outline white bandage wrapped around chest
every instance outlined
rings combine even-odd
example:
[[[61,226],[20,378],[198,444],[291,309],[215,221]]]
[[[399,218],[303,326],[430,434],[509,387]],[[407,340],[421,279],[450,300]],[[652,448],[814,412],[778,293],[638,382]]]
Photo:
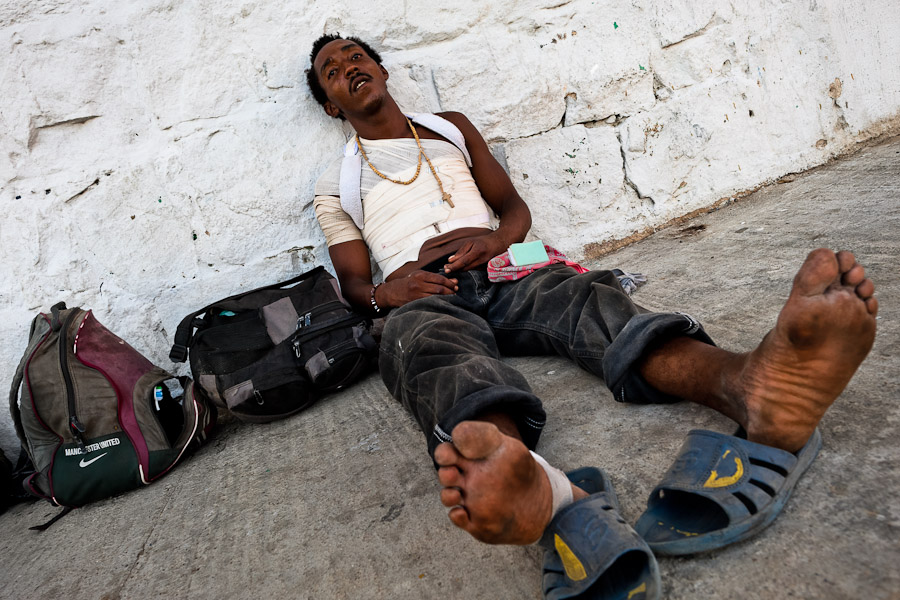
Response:
[[[454,207],[442,201],[440,188],[424,160],[418,177],[410,185],[400,185],[377,177],[366,165],[356,177],[357,186],[356,193],[362,197],[358,218],[363,220],[360,228],[348,213],[344,195],[348,187],[346,174],[347,157],[331,165],[317,182],[315,204],[316,214],[329,246],[354,239],[363,239],[386,277],[405,263],[416,260],[422,244],[429,239],[453,230],[465,227],[480,227],[490,229],[490,209],[482,197],[468,167],[465,154],[456,146],[441,140],[423,139],[421,143],[441,180],[444,190],[452,195]],[[361,140],[370,161],[383,173],[392,179],[409,180],[415,173],[419,149],[414,139]]]
[[[364,229],[363,209],[360,191],[363,157],[355,137],[349,140],[345,145],[340,177],[340,191],[341,205],[345,212],[351,217],[358,228]],[[472,161],[465,144],[465,137],[455,125],[443,118],[433,114],[425,113],[406,113],[406,117],[414,122],[431,130],[453,143],[463,155],[467,166],[472,167]],[[372,143],[367,140],[365,144]]]

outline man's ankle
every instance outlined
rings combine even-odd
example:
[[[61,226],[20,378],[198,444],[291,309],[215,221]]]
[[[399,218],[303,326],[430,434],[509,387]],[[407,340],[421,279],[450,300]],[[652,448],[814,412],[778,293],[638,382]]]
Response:
[[[572,485],[564,472],[552,466],[542,457],[531,450],[531,455],[537,463],[543,469],[547,476],[550,484],[552,495],[552,501],[550,515],[548,522],[549,523],[561,509],[571,504],[575,499],[576,490],[582,492],[586,497],[586,493]]]

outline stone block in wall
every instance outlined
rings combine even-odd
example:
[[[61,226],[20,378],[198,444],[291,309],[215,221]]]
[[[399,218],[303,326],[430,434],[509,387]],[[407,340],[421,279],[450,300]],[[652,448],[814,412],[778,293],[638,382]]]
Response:
[[[630,4],[614,3],[601,6],[585,3],[560,16],[552,23],[532,21],[529,27],[519,18],[511,32],[496,31],[496,35],[462,36],[442,55],[429,54],[435,87],[443,109],[466,113],[489,140],[509,140],[546,131],[563,121],[564,125],[600,120],[612,115],[627,115],[654,104],[652,76],[649,71],[650,49],[654,46],[651,27],[641,11]]]
[[[606,125],[591,127],[577,126],[558,128],[543,134],[509,142],[506,146],[506,155],[511,179],[531,210],[533,223],[531,235],[542,240],[577,260],[585,257],[585,245],[625,236],[640,228],[645,219],[644,209],[631,189],[624,185],[621,151],[614,127]]]
[[[461,111],[478,127],[486,140],[501,140],[527,136],[553,128],[560,123],[565,112],[565,93],[561,91],[557,78],[544,77],[544,63],[534,40],[499,35],[499,31],[483,45],[461,47],[444,61],[432,67],[433,79],[443,110]]]
[[[830,44],[828,81],[827,88],[834,84],[831,101],[844,117],[849,134],[856,135],[869,129],[873,123],[892,121],[895,127],[900,118],[900,62],[900,12],[895,0],[871,0],[867,2],[821,2],[810,17],[826,27]]]
[[[326,15],[322,31],[329,34],[336,33],[359,38],[373,45],[385,58],[392,53],[413,48],[427,48],[459,37],[489,18],[491,11],[509,10],[509,2],[471,4],[467,3],[392,2],[374,3],[369,0],[344,0],[340,11],[324,5],[320,12]]]
[[[569,126],[581,123],[588,123],[613,117],[618,119],[649,108],[655,103],[653,78],[648,70],[633,69],[610,80],[577,83],[576,79],[567,89],[571,90],[566,94],[566,110],[563,125]]]
[[[670,92],[716,78],[726,78],[732,76],[732,70],[737,71],[741,68],[733,27],[731,22],[709,27],[703,34],[684,40],[678,44],[653,50],[651,61],[651,68],[660,85],[665,86]],[[746,33],[741,44],[746,46]]]
[[[388,85],[389,91],[402,110],[409,112],[437,112],[441,110],[439,99],[435,91],[430,69],[424,68],[420,65],[411,65],[385,58],[384,65],[389,74]]]
[[[823,135],[823,122],[812,100],[798,98],[792,89],[784,88],[780,94],[763,92],[754,79],[731,79],[694,86],[676,92],[670,101],[632,117],[620,125],[625,161],[626,175],[640,195],[651,198],[661,222],[711,204],[717,199],[754,187],[769,179],[791,171],[801,170],[823,160],[827,151],[816,144]]]
[[[654,105],[653,80],[650,70],[650,52],[656,45],[652,30],[644,13],[633,6],[619,4],[605,5],[598,7],[595,3],[586,14],[579,11],[572,21],[573,28],[569,39],[560,42],[555,50],[558,54],[556,61],[566,89],[567,97],[566,126],[604,119],[612,115],[624,117]]]
[[[727,20],[730,8],[727,4],[713,0],[656,0],[651,7],[652,16],[651,20],[662,47],[667,47],[700,34],[706,29],[718,21]]]
[[[15,176],[11,190],[24,198],[28,192],[32,177],[41,179],[41,192],[49,188],[53,196],[68,198],[80,192],[114,161],[118,150],[133,138],[133,118],[129,118],[139,103],[130,92],[131,70],[117,32],[98,28],[90,18],[80,15],[67,15],[64,19],[52,19],[41,22],[26,22],[3,30],[0,35],[10,45],[9,67],[0,74],[0,83],[5,91],[3,110],[5,130],[4,159]]]
[[[270,55],[256,43],[254,31],[260,27],[273,26],[260,11],[255,14],[253,7],[227,3],[212,5],[192,5],[172,3],[148,11],[141,20],[141,26],[128,29],[130,37],[125,44],[132,53],[137,85],[144,91],[146,101],[159,128],[165,130],[181,123],[219,118],[239,110],[242,104],[249,100],[264,100],[274,92],[266,84]],[[302,21],[293,23],[302,27]]]
[[[565,126],[605,119],[612,115],[625,116],[650,107],[655,102],[649,65],[651,49],[655,47],[652,30],[643,12],[628,3],[611,3],[586,5],[574,12],[564,26],[558,26],[540,47],[543,64],[542,75],[552,80],[558,79],[560,89],[566,98]]]

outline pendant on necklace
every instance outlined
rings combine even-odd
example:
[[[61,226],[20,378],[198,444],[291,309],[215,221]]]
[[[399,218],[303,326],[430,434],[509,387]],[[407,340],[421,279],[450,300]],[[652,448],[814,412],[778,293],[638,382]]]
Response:
[[[452,198],[451,194],[447,193],[448,192],[443,192],[442,195],[442,200],[450,205],[451,208],[455,208],[455,206],[451,198]]]

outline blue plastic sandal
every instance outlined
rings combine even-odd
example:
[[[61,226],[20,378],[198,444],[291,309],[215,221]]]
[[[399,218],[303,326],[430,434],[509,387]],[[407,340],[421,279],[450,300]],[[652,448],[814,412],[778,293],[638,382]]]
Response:
[[[749,441],[740,437],[702,430],[691,431],[672,465],[648,499],[648,508],[634,527],[657,555],[683,555],[711,551],[751,537],[769,525],[782,510],[798,480],[814,460],[822,444],[820,433],[817,428],[804,447],[796,454]]]
[[[567,473],[567,478],[591,495],[560,510],[551,521],[539,543],[546,549],[544,557],[543,593],[546,600],[579,599],[654,600],[659,598],[661,585],[657,563],[649,547],[625,521],[620,515],[616,494],[606,473],[600,469],[588,467]]]

